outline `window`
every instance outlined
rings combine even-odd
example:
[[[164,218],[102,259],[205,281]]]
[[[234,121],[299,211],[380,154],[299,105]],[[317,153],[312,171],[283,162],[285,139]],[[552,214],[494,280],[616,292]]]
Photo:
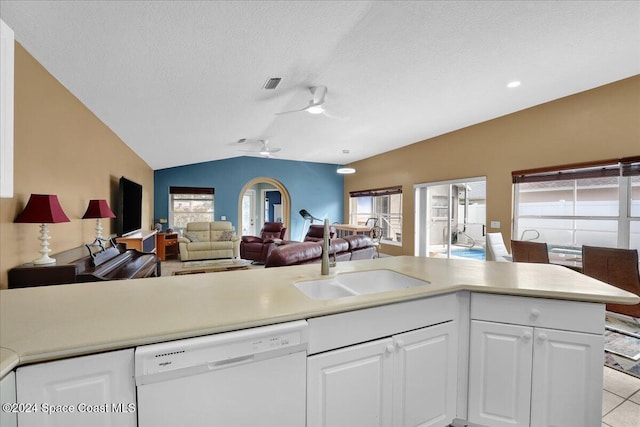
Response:
[[[547,242],[552,252],[567,253],[579,253],[583,245],[640,249],[640,157],[600,162],[595,164],[567,166],[544,170],[513,172],[514,192],[514,239],[525,240],[532,239]]]
[[[175,229],[185,229],[188,222],[205,222],[214,220],[214,188],[187,187],[170,187],[169,225]]]
[[[377,224],[382,228],[382,240],[388,243],[401,243],[402,233],[402,186],[388,188],[350,192],[350,202],[349,223],[355,225],[364,225],[370,217],[378,220]]]

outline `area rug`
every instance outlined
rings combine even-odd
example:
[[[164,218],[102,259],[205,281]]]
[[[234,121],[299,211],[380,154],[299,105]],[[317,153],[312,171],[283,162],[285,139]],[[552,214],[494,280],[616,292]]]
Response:
[[[606,326],[605,335],[605,365],[612,368],[640,378],[640,319],[631,318],[624,316],[618,316],[611,313],[607,313],[605,321]]]

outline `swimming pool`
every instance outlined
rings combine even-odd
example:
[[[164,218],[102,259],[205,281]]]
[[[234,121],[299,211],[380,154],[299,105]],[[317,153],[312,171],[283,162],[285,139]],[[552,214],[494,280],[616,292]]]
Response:
[[[467,249],[455,249],[451,251],[451,255],[453,256],[471,259],[480,260],[486,260],[486,252],[484,248],[469,248]]]

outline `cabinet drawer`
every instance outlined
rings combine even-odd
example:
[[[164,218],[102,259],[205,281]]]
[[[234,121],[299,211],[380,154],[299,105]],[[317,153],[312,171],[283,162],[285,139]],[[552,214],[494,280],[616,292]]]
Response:
[[[541,327],[599,334],[604,334],[604,324],[605,308],[604,304],[572,301],[490,294],[472,293],[471,298],[471,315],[472,319]]]
[[[452,320],[457,319],[458,307],[456,294],[448,294],[434,297],[404,302],[308,319],[309,329],[309,355],[354,344],[372,340]]]

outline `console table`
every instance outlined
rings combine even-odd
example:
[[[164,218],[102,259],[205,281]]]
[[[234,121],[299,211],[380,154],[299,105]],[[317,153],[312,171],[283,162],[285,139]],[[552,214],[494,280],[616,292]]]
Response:
[[[175,257],[177,258],[179,250],[178,239],[178,233],[174,232],[169,233],[157,233],[156,244],[157,255],[161,261],[166,261],[166,257]]]
[[[145,230],[122,237],[117,237],[115,242],[125,244],[127,249],[135,249],[139,251],[149,253],[156,252],[156,238],[157,230]]]

